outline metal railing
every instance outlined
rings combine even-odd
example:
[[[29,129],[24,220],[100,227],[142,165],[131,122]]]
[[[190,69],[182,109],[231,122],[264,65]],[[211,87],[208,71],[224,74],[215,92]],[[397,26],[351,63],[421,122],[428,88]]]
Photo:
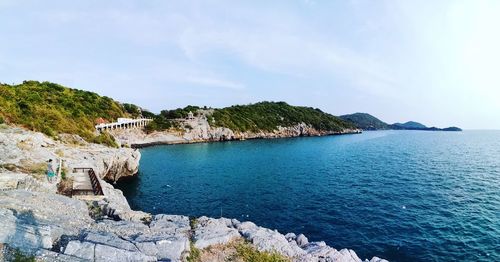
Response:
[[[72,189],[72,195],[78,194],[85,195],[89,195],[89,193],[93,193],[93,195],[104,195],[102,188],[93,168],[87,168],[80,167],[76,168],[73,168],[73,172],[77,172],[80,171],[89,175],[90,181],[92,188],[92,190],[82,189]]]

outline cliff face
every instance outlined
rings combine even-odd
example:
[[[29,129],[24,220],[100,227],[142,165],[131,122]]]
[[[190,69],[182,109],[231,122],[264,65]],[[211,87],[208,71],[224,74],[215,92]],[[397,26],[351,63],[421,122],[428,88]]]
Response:
[[[340,134],[361,133],[360,129],[344,129],[341,131],[324,131],[318,130],[309,125],[303,123],[290,127],[278,127],[278,129],[273,131],[247,132],[236,132],[228,128],[222,127],[214,127],[210,125],[206,117],[200,116],[193,119],[184,121],[183,124],[190,127],[183,130],[171,130],[155,132],[148,134],[139,129],[119,130],[114,130],[110,132],[120,144],[129,145],[133,147],[138,147],[159,144],[172,144],[187,143],[236,140],[255,139],[280,138],[306,136],[320,136]]]
[[[66,172],[71,172],[71,168],[80,167],[92,167],[100,177],[108,181],[113,182],[121,178],[135,175],[138,171],[140,156],[140,152],[136,150],[128,148],[111,148],[101,145],[87,143],[82,139],[77,136],[71,135],[60,135],[57,142],[40,133],[33,132],[20,128],[3,126],[0,132],[0,166],[21,173],[35,173],[43,178],[48,159],[63,159],[65,167],[67,168]]]

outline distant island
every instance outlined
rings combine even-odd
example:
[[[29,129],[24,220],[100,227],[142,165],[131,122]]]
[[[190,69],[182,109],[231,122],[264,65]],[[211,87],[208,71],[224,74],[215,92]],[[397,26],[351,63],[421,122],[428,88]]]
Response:
[[[355,114],[342,115],[340,118],[354,125],[358,128],[364,130],[411,130],[434,131],[462,131],[462,129],[455,127],[440,128],[434,127],[428,127],[420,123],[414,121],[410,121],[403,123],[399,123],[389,124],[367,113],[353,113]]]

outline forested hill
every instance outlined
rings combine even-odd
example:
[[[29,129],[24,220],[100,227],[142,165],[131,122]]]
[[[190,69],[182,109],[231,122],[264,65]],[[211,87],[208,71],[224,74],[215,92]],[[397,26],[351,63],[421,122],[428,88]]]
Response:
[[[60,133],[78,134],[88,141],[113,145],[114,143],[110,137],[105,134],[99,136],[95,136],[94,129],[96,119],[101,118],[110,121],[116,121],[117,118],[129,116],[124,106],[108,97],[100,96],[96,93],[69,88],[49,82],[25,81],[21,84],[17,85],[0,84],[0,123],[5,122],[20,125],[31,130],[42,132],[50,136],[54,136]]]
[[[435,127],[428,127],[418,122],[410,121],[403,123],[388,124],[369,114],[365,113],[353,113],[355,114],[342,115],[340,118],[363,130],[385,130],[389,129],[396,130],[409,130],[432,131],[462,131],[460,128],[456,127],[439,128]]]
[[[337,117],[314,108],[297,106],[292,106],[284,102],[261,102],[248,105],[238,105],[214,110],[212,116],[215,120],[214,125],[229,128],[236,131],[260,131],[258,130],[271,131],[277,129],[278,126],[285,127],[293,126],[297,124],[304,123],[311,126],[316,129],[322,131],[341,131],[345,129],[355,129],[353,125]]]
[[[358,128],[365,130],[380,130],[389,129],[389,125],[388,124],[369,114],[365,113],[353,113],[355,114],[344,115],[340,116],[340,118],[351,123],[352,123]]]

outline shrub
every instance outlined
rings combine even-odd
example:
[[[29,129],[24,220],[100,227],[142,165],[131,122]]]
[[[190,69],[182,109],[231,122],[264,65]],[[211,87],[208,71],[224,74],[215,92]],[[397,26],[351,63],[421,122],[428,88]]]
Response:
[[[106,132],[103,132],[91,139],[91,142],[99,144],[103,144],[108,146],[117,148],[118,146],[113,136]]]
[[[33,81],[25,81],[21,84],[15,85],[0,84],[0,114],[3,119],[8,119],[10,123],[20,125],[32,130],[41,132],[53,137],[60,133],[76,134],[88,141],[100,140],[94,136],[95,126],[94,120],[101,118],[111,121],[115,121],[118,117],[128,117],[133,115],[127,111],[133,112],[138,107],[131,105],[126,107],[108,97],[98,95],[91,92],[68,88],[54,83]]]
[[[35,262],[35,257],[33,256],[23,254],[22,252],[16,249],[13,256],[13,262]]]
[[[236,245],[236,256],[244,261],[249,262],[289,262],[289,259],[281,255],[276,253],[264,252],[259,251],[248,243],[243,242]]]
[[[189,262],[200,262],[201,260],[201,251],[194,246],[193,242],[190,242],[190,252],[189,256],[185,259]]]

